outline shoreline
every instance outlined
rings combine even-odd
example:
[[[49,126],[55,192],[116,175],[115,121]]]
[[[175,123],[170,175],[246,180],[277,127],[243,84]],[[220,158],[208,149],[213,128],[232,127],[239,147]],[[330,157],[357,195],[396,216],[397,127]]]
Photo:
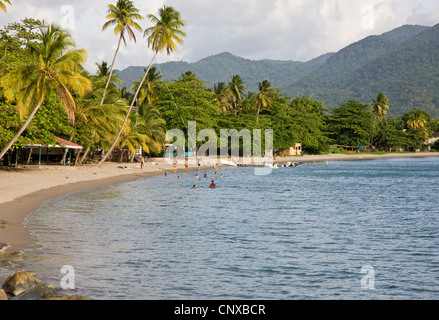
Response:
[[[273,162],[277,163],[292,162],[312,162],[335,161],[341,161],[345,160],[347,161],[370,160],[374,160],[398,158],[420,158],[439,157],[439,152],[421,152],[417,153],[395,153],[375,154],[369,153],[361,154],[363,153],[341,154],[312,155],[296,156],[279,157]]]
[[[19,168],[0,170],[0,221],[7,221],[0,229],[0,243],[6,243],[11,246],[5,252],[20,252],[31,247],[34,243],[30,232],[24,224],[26,217],[41,207],[45,201],[57,198],[75,192],[90,190],[102,187],[119,184],[149,177],[154,175],[161,174],[166,163],[162,160],[156,161],[157,165],[153,165],[148,161],[144,169],[140,169],[140,164],[136,163],[123,164],[113,163],[107,163],[100,168],[93,166],[72,167],[54,166],[27,166]],[[125,169],[117,168],[122,165],[127,167]]]
[[[24,224],[26,217],[43,205],[45,201],[53,199],[75,192],[95,189],[106,186],[115,185],[140,179],[145,179],[154,175],[162,174],[163,169],[174,172],[184,170],[179,162],[178,169],[172,168],[164,159],[147,161],[144,169],[140,169],[140,164],[136,163],[123,164],[113,163],[106,163],[101,169],[94,166],[71,167],[53,166],[27,167],[7,170],[0,170],[0,221],[8,222],[4,227],[0,227],[0,243],[7,243],[11,246],[5,251],[10,252],[20,252],[31,247],[34,243],[30,232]],[[371,160],[398,158],[416,158],[439,157],[439,152],[432,152],[428,153],[396,153],[379,155],[369,154],[341,154],[311,155],[284,157],[278,157],[273,163],[298,162],[309,162]],[[197,165],[189,165],[189,170],[197,170]],[[126,169],[118,169],[120,165],[126,166]]]

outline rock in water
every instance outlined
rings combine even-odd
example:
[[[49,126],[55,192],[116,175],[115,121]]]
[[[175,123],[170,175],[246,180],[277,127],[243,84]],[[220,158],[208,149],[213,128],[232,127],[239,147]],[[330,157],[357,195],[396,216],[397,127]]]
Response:
[[[0,243],[0,252],[4,252],[6,249],[10,248],[10,245],[7,243]]]
[[[0,289],[0,301],[4,300],[8,300],[8,298],[4,290],[2,289]]]
[[[0,251],[0,267],[7,268],[14,268],[20,266],[20,263],[23,259],[20,252],[4,252]]]
[[[7,278],[3,284],[2,288],[5,292],[10,294],[16,296],[36,286],[37,285],[42,283],[42,281],[36,278],[31,274],[27,272],[23,271],[18,271]]]
[[[13,300],[35,300],[48,299],[56,296],[56,289],[53,287],[44,283],[40,283],[36,285],[14,297]]]

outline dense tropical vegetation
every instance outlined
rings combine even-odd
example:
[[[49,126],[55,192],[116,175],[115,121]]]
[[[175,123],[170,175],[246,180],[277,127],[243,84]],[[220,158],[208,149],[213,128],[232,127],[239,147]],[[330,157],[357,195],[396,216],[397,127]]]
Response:
[[[326,108],[322,102],[306,97],[289,97],[263,76],[252,88],[258,89],[253,93],[238,72],[212,85],[198,79],[197,74],[187,70],[174,79],[165,81],[164,76],[153,64],[155,57],[162,52],[169,54],[176,51],[186,35],[182,29],[185,24],[178,12],[171,7],[162,6],[157,15],[148,14],[147,19],[152,25],[144,30],[149,49],[153,51],[153,57],[143,74],[133,85],[122,82],[115,73],[115,60],[122,41],[126,44],[126,37],[136,41],[135,32],[142,28],[134,21],[142,18],[131,0],[118,0],[116,5],[110,5],[104,30],[113,25],[118,39],[118,45],[111,65],[104,61],[96,62],[95,74],[91,74],[83,68],[87,51],[77,48],[70,34],[54,25],[45,25],[42,21],[27,19],[4,27],[0,32],[0,157],[5,154],[10,157],[12,152],[31,144],[53,145],[57,137],[82,145],[85,152],[76,155],[75,164],[80,164],[98,154],[102,164],[111,155],[115,161],[132,160],[140,148],[143,155],[154,156],[164,152],[166,131],[170,129],[180,129],[187,134],[189,121],[196,121],[198,131],[207,128],[216,130],[219,139],[220,129],[274,129],[274,149],[286,149],[302,142],[304,152],[314,154],[344,151],[343,147],[353,147],[365,150],[414,150],[426,148],[426,140],[439,130],[439,122],[428,113],[415,107],[398,117],[387,115],[394,105],[384,92],[377,92],[375,97],[369,97],[370,104],[349,100],[334,108]]]

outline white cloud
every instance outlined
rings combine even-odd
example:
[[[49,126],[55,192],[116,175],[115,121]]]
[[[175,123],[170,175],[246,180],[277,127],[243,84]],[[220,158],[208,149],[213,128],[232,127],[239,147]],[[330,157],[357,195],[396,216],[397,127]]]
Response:
[[[367,0],[363,1],[341,0],[186,0],[150,0],[146,1],[134,0],[135,5],[140,9],[143,16],[149,13],[155,14],[163,4],[170,5],[180,12],[182,17],[186,22],[185,30],[188,35],[184,45],[173,56],[160,55],[157,61],[182,60],[194,62],[210,55],[226,51],[250,59],[308,60],[330,51],[336,51],[371,34],[380,34],[405,24],[433,25],[439,22],[439,5],[436,0]],[[102,31],[108,4],[117,2],[115,0],[73,1],[57,0],[14,0],[6,15],[0,12],[1,26],[29,17],[41,19],[59,24],[67,20],[65,6],[71,6],[74,10],[74,29],[72,33],[79,47],[89,49],[89,60],[87,67],[92,73],[95,69],[94,63],[104,60],[111,63],[118,39],[110,29]],[[137,45],[131,42],[125,47],[121,48],[115,68],[122,69],[131,65],[147,65],[152,55],[141,33],[137,33]],[[140,24],[145,28],[149,22],[145,18]]]

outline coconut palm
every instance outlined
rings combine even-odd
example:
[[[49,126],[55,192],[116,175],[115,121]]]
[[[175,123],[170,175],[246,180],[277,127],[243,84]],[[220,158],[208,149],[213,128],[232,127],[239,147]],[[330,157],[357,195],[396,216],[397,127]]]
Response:
[[[88,92],[91,88],[91,81],[80,74],[86,55],[86,50],[74,50],[74,42],[70,35],[54,25],[39,28],[42,35],[41,46],[30,49],[30,54],[34,55],[36,64],[21,65],[1,78],[1,82],[3,86],[6,98],[11,101],[16,101],[21,119],[27,116],[27,119],[18,132],[3,150],[0,154],[1,159],[5,154],[26,129],[31,121],[42,105],[46,96],[52,91],[56,92],[57,96],[64,107],[70,120],[74,123],[74,113],[76,105],[71,92],[73,92],[81,96]]]
[[[141,117],[142,121],[139,125],[141,131],[148,135],[149,139],[146,144],[148,148],[144,150],[148,153],[154,152],[158,154],[161,152],[165,141],[166,131],[166,121],[160,117],[160,112],[158,108],[151,104],[149,104],[142,107],[139,114]]]
[[[413,131],[424,128],[427,123],[427,120],[423,112],[417,108],[413,108],[409,114],[408,116],[407,125],[409,129]]]
[[[257,111],[256,122],[258,122],[259,116],[260,113],[262,109],[267,108],[272,108],[273,102],[271,95],[278,90],[274,88],[271,88],[271,83],[267,80],[263,80],[265,81],[258,83],[259,92],[254,94],[250,97],[250,100],[253,101],[255,108]]]
[[[382,119],[387,113],[389,109],[389,104],[388,99],[384,93],[379,93],[376,100],[372,99],[373,102],[372,107],[372,111],[380,121]]]
[[[132,155],[130,161],[133,161],[137,150],[140,146],[144,150],[148,150],[147,142],[149,142],[150,138],[148,135],[141,130],[142,126],[142,119],[138,113],[132,113],[128,122],[123,131],[121,136],[119,140],[119,147],[121,150],[121,152],[119,161],[122,162],[124,153],[123,151],[125,148],[129,150]]]
[[[429,132],[426,126],[428,122],[424,112],[415,107],[415,108],[412,109],[408,115],[408,118],[406,123],[408,128],[417,136],[422,139],[428,139],[429,133]]]
[[[97,74],[98,78],[102,79],[105,83],[108,83],[108,81],[111,71],[111,69],[106,61],[104,61],[101,63],[102,64],[96,63],[95,64],[97,68]],[[110,83],[112,83],[116,82],[120,84],[123,82],[118,78],[118,76],[113,74],[111,77],[111,79]],[[113,70],[113,72],[117,71],[118,70]]]
[[[148,36],[148,45],[153,50],[154,54],[148,67],[140,83],[134,96],[123,125],[110,150],[97,166],[99,166],[105,161],[116,145],[129,118],[131,112],[137,99],[141,89],[146,79],[154,61],[158,53],[162,52],[166,50],[167,54],[169,55],[178,49],[177,44],[183,44],[183,39],[181,38],[186,36],[186,33],[179,29],[185,25],[184,21],[180,19],[180,14],[171,7],[164,6],[163,8],[159,9],[159,16],[157,17],[151,14],[147,16],[155,25],[145,30],[144,36]]]
[[[114,56],[113,61],[111,65],[109,77],[108,77],[103,96],[102,95],[101,106],[104,102],[106,91],[111,81],[114,70],[114,66],[120,47],[122,40],[126,47],[126,39],[125,35],[128,34],[129,39],[136,41],[136,37],[133,28],[139,31],[142,31],[142,29],[138,23],[134,20],[140,20],[144,18],[138,13],[139,11],[134,5],[132,1],[128,0],[118,0],[116,5],[109,4],[106,18],[109,19],[103,26],[102,30],[106,30],[110,26],[115,25],[114,32],[117,35],[119,35],[119,40]]]
[[[228,91],[227,85],[223,82],[218,82],[218,84],[214,84],[214,87],[213,92],[214,92],[216,96],[214,100],[214,101],[219,103],[223,111],[226,111],[227,109],[231,109],[233,108],[229,101],[231,99],[231,95],[229,89]]]
[[[234,107],[236,110],[238,104],[243,100],[243,96],[247,90],[245,86],[246,82],[243,81],[241,76],[239,75],[233,75],[231,79],[229,80],[227,85],[231,95],[232,95]]]
[[[89,152],[93,143],[105,141],[112,141],[117,134],[120,126],[123,122],[126,112],[127,100],[118,97],[121,95],[117,92],[117,89],[110,89],[105,100],[107,102],[102,105],[98,105],[95,103],[97,97],[101,98],[102,90],[99,88],[87,96],[90,98],[77,105],[76,118],[81,121],[87,123],[90,129],[90,140],[82,157],[79,161],[81,165]]]
[[[5,1],[0,1],[0,9],[6,13],[7,11],[5,4],[6,3],[10,5],[11,5],[11,4],[10,0],[3,0]]]
[[[160,91],[163,81],[159,80],[165,77],[161,73],[157,71],[155,67],[152,67],[150,71],[147,76],[146,80],[143,82],[143,86],[140,90],[137,103],[138,107],[141,107],[144,103],[148,104],[152,104],[156,102],[158,98],[158,95]],[[140,81],[135,81],[131,89],[132,90],[136,91],[140,85]]]

